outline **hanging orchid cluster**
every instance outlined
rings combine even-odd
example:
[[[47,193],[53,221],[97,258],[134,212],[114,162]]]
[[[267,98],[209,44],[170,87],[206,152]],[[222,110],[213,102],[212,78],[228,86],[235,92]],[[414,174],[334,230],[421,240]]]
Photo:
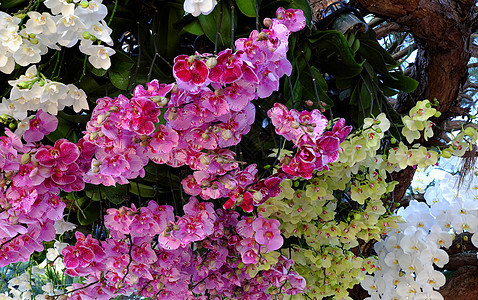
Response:
[[[59,46],[72,47],[80,41],[80,51],[90,56],[89,60],[95,68],[101,68],[108,69],[111,65],[109,56],[115,53],[113,49],[97,44],[93,44],[94,41],[101,41],[109,45],[113,43],[110,35],[112,31],[104,20],[108,11],[102,0],[78,1],[46,0],[43,4],[51,10],[51,14],[47,12],[42,13],[32,10],[25,14],[18,14],[13,16],[0,11],[0,71],[9,74],[14,70],[15,64],[26,66],[40,62],[41,56],[46,54],[49,48],[59,50]]]
[[[378,262],[379,270],[375,272],[373,276],[368,276],[361,284],[371,295],[370,299],[399,299],[412,296],[416,299],[443,299],[438,290],[446,281],[445,275],[435,268],[442,268],[448,263],[449,259],[446,249],[450,247],[455,236],[462,233],[472,233],[471,243],[478,247],[478,238],[476,234],[478,227],[477,209],[476,200],[478,196],[478,183],[475,178],[461,185],[459,175],[453,175],[447,174],[432,186],[426,189],[425,195],[426,203],[413,200],[407,208],[398,210],[398,214],[406,221],[398,228],[389,233],[385,239],[374,246],[378,255]]]
[[[205,199],[230,198],[223,207],[239,206],[248,212],[279,192],[279,182],[289,175],[284,172],[258,181],[256,165],[250,165],[240,170],[234,152],[224,148],[237,144],[248,131],[254,119],[254,106],[249,102],[258,97],[266,97],[278,88],[278,79],[292,70],[286,57],[289,26],[297,31],[306,25],[301,11],[278,9],[279,18],[270,20],[268,28],[236,42],[237,51],[225,50],[216,56],[198,53],[192,56],[177,56],[173,71],[177,83],[163,84],[154,81],[136,88],[131,99],[121,95],[113,99],[106,97],[98,100],[84,135],[76,145],[65,140],[58,140],[54,146],[34,145],[37,141],[56,127],[56,119],[40,110],[22,135],[27,144],[23,145],[19,137],[12,133],[6,142],[4,174],[4,198],[3,208],[5,235],[2,243],[4,254],[14,250],[25,255],[17,256],[3,255],[3,264],[27,260],[33,250],[41,251],[39,241],[53,239],[55,231],[50,220],[39,226],[44,231],[49,228],[51,235],[40,232],[22,218],[16,218],[20,211],[27,215],[33,210],[48,212],[40,203],[44,199],[58,199],[57,192],[83,190],[85,182],[107,185],[122,184],[145,174],[144,167],[150,160],[175,167],[186,165],[196,171],[182,183],[187,193]],[[214,209],[212,204],[192,198],[183,208],[184,216],[175,216],[171,205],[160,206],[153,201],[138,209],[134,206],[108,210],[105,222],[111,237],[102,242],[77,232],[75,245],[67,246],[61,250],[67,275],[86,277],[84,284],[74,284],[69,291],[72,299],[84,298],[107,299],[119,294],[129,295],[134,292],[142,296],[174,299],[204,294],[214,294],[236,298],[246,289],[249,295],[264,297],[271,286],[276,288],[272,293],[298,294],[305,289],[305,280],[292,269],[292,261],[276,252],[283,244],[278,221],[258,216],[240,218],[238,213],[230,210]],[[19,251],[20,241],[31,241],[32,246]],[[56,216],[60,219],[65,205],[60,202]],[[22,188],[26,180],[32,181],[29,189]],[[165,123],[156,126],[162,112]],[[338,137],[335,146],[338,152]]]
[[[414,202],[396,215],[383,201],[389,199],[397,182],[390,180],[390,174],[410,166],[425,167],[436,164],[439,156],[461,155],[478,137],[475,131],[467,129],[455,137],[444,151],[401,143],[390,149],[384,146],[390,124],[385,113],[364,120],[363,128],[353,132],[344,119],[328,120],[318,109],[298,111],[277,102],[267,113],[276,133],[286,140],[291,149],[276,149],[278,164],[271,168],[271,175],[259,177],[257,165],[240,161],[232,150],[250,130],[255,120],[256,108],[252,101],[271,96],[279,87],[279,79],[293,71],[287,56],[289,35],[304,28],[306,21],[301,10],[278,8],[277,18],[264,20],[265,28],[235,41],[235,50],[227,49],[216,54],[204,53],[176,56],[173,67],[174,83],[160,83],[157,79],[135,88],[130,96],[103,97],[98,100],[81,138],[76,144],[62,138],[47,146],[41,141],[58,127],[57,112],[69,105],[77,112],[88,108],[85,93],[73,85],[67,85],[48,79],[33,65],[19,79],[8,82],[12,87],[9,99],[2,99],[0,112],[21,121],[15,133],[7,129],[0,139],[0,266],[28,261],[33,252],[43,252],[45,240],[55,244],[46,251],[49,266],[72,277],[83,278],[64,290],[46,284],[37,299],[109,299],[118,295],[134,295],[156,299],[267,299],[284,297],[348,299],[348,289],[361,282],[373,299],[392,299],[412,292],[419,296],[440,298],[435,290],[444,284],[444,276],[432,268],[432,263],[442,268],[448,258],[439,247],[451,244],[450,230],[474,233],[478,228],[475,207],[469,199],[477,197],[473,192],[450,195],[440,183],[426,195],[428,204]],[[32,11],[25,15],[0,14],[0,64],[1,72],[10,73],[16,63],[22,66],[37,63],[48,48],[71,47],[80,41],[80,49],[95,68],[109,69],[113,50],[98,43],[111,44],[111,31],[104,20],[107,12],[101,0],[81,1],[45,0],[52,14]],[[63,220],[65,206],[59,192],[83,191],[86,184],[109,186],[123,185],[146,174],[145,167],[151,162],[175,168],[186,167],[192,172],[180,182],[184,192],[190,196],[181,210],[151,201],[140,207],[133,205],[107,209],[103,221],[108,233],[102,241],[80,232],[75,232],[76,244],[68,245],[57,237],[75,226]],[[420,137],[431,138],[433,123],[428,119],[437,114],[431,102],[425,100],[418,103],[403,120],[403,133],[409,144]],[[216,1],[185,1],[184,10],[195,15],[211,13]],[[21,283],[26,274],[11,281],[8,287],[16,298],[29,298],[28,286]],[[369,245],[386,235],[387,239],[374,245],[378,258],[374,257]],[[214,206],[211,199],[224,199],[220,208]],[[400,216],[407,222],[399,226]]]

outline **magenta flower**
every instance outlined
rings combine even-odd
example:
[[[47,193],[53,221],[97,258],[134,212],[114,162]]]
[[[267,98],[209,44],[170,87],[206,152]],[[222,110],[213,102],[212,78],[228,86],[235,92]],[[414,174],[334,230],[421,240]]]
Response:
[[[65,139],[61,139],[56,141],[54,147],[48,146],[44,146],[39,149],[35,155],[35,159],[43,166],[48,167],[52,167],[57,165],[63,166],[71,164],[79,158],[80,152],[77,146]]]
[[[198,59],[184,55],[179,55],[174,60],[173,73],[175,78],[183,82],[192,82],[194,85],[199,86],[204,84],[208,78],[209,70],[205,63],[202,59]]]
[[[69,246],[63,249],[62,253],[64,257],[64,263],[66,268],[70,269],[74,269],[78,267],[86,267],[94,260],[95,256],[92,250],[84,246],[80,246],[76,247],[72,246]]]
[[[214,82],[217,82],[222,84],[231,83],[241,78],[242,76],[242,66],[243,62],[231,49],[227,49],[220,52],[217,58],[217,63],[215,67],[210,70],[209,78]]]
[[[178,145],[179,137],[178,133],[174,130],[169,128],[164,125],[160,124],[156,132],[152,136],[151,140],[149,142],[148,147],[151,152],[161,154],[168,153]]]
[[[278,250],[283,244],[283,239],[278,228],[280,226],[280,222],[278,220],[272,219],[267,220],[267,219],[260,217],[254,220],[252,225],[255,232],[255,239],[257,243],[267,246],[268,251]]]
[[[276,12],[277,18],[275,21],[281,24],[283,24],[292,32],[296,32],[304,28],[306,24],[306,20],[301,9],[287,9],[287,10],[281,7],[279,8],[278,8]]]
[[[151,243],[145,242],[138,246],[133,246],[132,250],[131,255],[134,261],[137,263],[149,265],[157,261],[157,257],[154,251],[151,246]]]
[[[56,117],[52,116],[40,109],[34,118],[30,120],[29,125],[29,129],[24,132],[23,136],[24,140],[28,142],[34,142],[42,140],[45,135],[49,133],[54,131],[57,127],[58,121]]]

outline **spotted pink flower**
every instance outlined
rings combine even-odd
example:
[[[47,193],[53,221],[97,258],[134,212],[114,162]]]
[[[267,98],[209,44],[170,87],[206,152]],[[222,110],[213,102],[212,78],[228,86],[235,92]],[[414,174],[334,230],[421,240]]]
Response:
[[[191,82],[197,86],[203,85],[206,81],[209,74],[209,70],[205,63],[202,59],[198,59],[185,55],[179,55],[174,60],[173,73],[175,78],[183,82]]]

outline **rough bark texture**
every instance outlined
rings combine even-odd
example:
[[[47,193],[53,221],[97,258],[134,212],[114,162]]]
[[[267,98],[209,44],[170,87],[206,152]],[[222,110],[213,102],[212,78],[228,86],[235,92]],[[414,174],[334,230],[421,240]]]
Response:
[[[441,293],[445,300],[449,299],[458,300],[465,300],[478,299],[478,267],[474,266],[466,266],[460,268],[455,272],[448,278],[446,284],[438,291]]]
[[[452,107],[457,105],[456,101],[460,88],[466,81],[467,75],[467,65],[470,55],[470,38],[472,27],[472,17],[475,7],[475,0],[364,0],[353,1],[361,8],[378,16],[386,18],[409,30],[413,35],[418,47],[417,58],[411,76],[420,82],[419,86],[416,91],[410,94],[400,96],[397,102],[397,108],[399,112],[406,113],[418,100],[438,98],[440,104],[438,110],[443,113],[441,120],[448,118],[452,113]],[[413,177],[414,171],[407,169],[396,174],[394,179],[400,182],[395,191],[395,200],[399,201],[403,196],[409,183]]]
[[[455,115],[460,88],[466,81],[468,75],[467,66],[472,50],[476,50],[470,44],[470,37],[474,26],[473,15],[476,11],[475,0],[402,0],[354,0],[358,5],[364,9],[377,15],[387,18],[408,29],[412,34],[418,46],[417,58],[411,76],[420,82],[418,89],[413,93],[399,97],[397,110],[404,113],[419,100],[437,98],[440,104],[438,108],[443,114],[439,121],[443,121]],[[467,253],[450,253],[450,264],[444,268],[458,270],[447,280],[447,284],[440,290],[445,300],[478,299],[478,268],[476,264],[470,265],[471,260],[476,261],[476,255]],[[393,177],[400,182],[395,191],[395,199],[400,200],[404,194],[409,183],[413,177],[414,169],[407,168]],[[458,251],[463,251],[463,244]]]

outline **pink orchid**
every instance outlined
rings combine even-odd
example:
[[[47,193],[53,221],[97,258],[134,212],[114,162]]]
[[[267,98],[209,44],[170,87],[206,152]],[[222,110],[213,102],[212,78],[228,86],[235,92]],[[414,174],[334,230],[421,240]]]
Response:
[[[45,135],[49,133],[54,131],[57,127],[58,121],[56,117],[52,116],[40,109],[34,118],[30,120],[29,124],[29,128],[23,135],[24,140],[28,142],[34,142],[42,140]]]

